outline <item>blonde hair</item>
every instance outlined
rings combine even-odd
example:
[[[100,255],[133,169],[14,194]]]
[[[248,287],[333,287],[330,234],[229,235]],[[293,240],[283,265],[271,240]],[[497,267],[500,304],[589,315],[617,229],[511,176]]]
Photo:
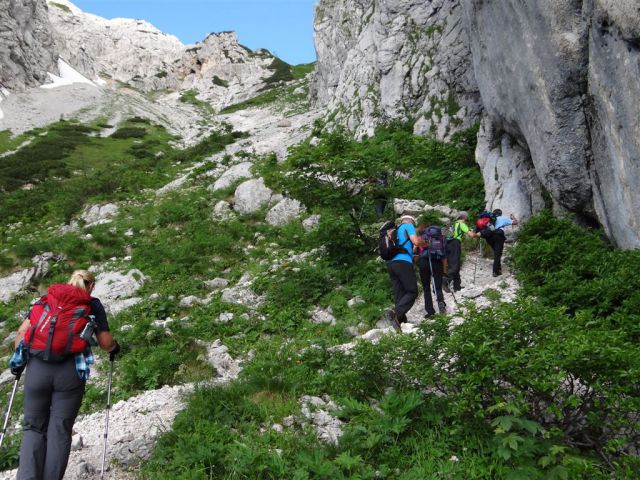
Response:
[[[95,276],[90,272],[86,270],[75,270],[67,284],[80,288],[84,290],[88,290],[88,285],[95,282]]]

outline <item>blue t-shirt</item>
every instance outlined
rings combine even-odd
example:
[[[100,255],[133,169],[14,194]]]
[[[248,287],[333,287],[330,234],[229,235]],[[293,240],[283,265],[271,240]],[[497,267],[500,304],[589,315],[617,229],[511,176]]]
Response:
[[[403,246],[407,252],[399,254],[393,257],[391,261],[405,261],[413,264],[413,244],[411,241],[410,236],[416,234],[415,226],[411,223],[404,223],[397,229],[398,244]]]
[[[502,229],[513,224],[513,222],[510,217],[503,216],[499,216],[496,220],[495,225],[495,229]]]

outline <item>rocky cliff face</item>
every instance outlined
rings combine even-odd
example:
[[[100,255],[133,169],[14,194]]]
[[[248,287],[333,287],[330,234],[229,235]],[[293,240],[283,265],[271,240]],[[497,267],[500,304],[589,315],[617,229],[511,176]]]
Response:
[[[640,6],[633,0],[539,0],[535,2],[463,0],[476,76],[483,100],[487,128],[479,137],[478,160],[483,168],[487,189],[489,206],[497,206],[502,201],[501,192],[518,190],[522,197],[514,207],[525,217],[540,210],[542,192],[548,192],[556,210],[567,210],[587,219],[596,218],[617,245],[628,248],[640,246],[640,198],[638,194],[638,159],[640,155],[640,66]],[[521,179],[516,188],[494,183],[496,171],[490,156],[501,156],[502,169],[522,172],[514,176]],[[504,150],[505,139],[523,152],[516,154]],[[538,182],[527,181],[533,169]]]
[[[512,141],[528,152],[537,176],[556,203],[571,211],[591,213],[592,207],[592,189],[587,166],[590,152],[584,99],[587,89],[587,13],[582,11],[582,0],[541,0],[523,3],[517,0],[490,1],[466,0],[464,6],[473,55],[476,79],[482,95],[486,121],[490,126],[481,137],[480,153],[483,149],[494,151],[501,148],[502,136],[507,133]],[[485,179],[493,177],[495,173],[488,163],[484,165]],[[531,214],[524,205],[519,205],[520,215]],[[489,200],[490,206],[503,199],[498,195]],[[511,161],[507,154],[502,163]],[[534,189],[528,194],[537,195]]]
[[[589,34],[589,46],[588,93],[591,135],[591,146],[593,153],[593,176],[594,204],[600,220],[608,234],[621,246],[637,248],[640,244],[640,43],[640,4],[635,0],[596,0],[594,6]]]
[[[458,0],[392,0],[381,2],[370,0],[322,0],[316,8],[315,41],[318,58],[312,89],[312,94],[317,104],[333,111],[337,122],[345,124],[357,134],[372,133],[374,126],[383,121],[410,117],[416,119],[415,131],[419,134],[431,133],[440,138],[446,138],[455,131],[472,125],[479,120],[480,106],[478,90],[474,79],[470,49]]]
[[[199,97],[218,107],[253,96],[273,73],[270,67],[275,58],[268,52],[261,50],[254,52],[240,45],[234,32],[211,34],[203,41],[194,45],[184,45],[174,36],[163,33],[147,22],[133,19],[115,19],[109,20],[84,12],[66,0],[50,0],[50,16],[62,57],[86,76],[125,83],[144,91],[168,89],[175,90],[196,89]]]
[[[47,78],[46,71],[57,72],[57,58],[56,47],[52,37],[45,0],[0,0],[0,85],[10,89],[20,89],[30,86],[41,85]]]
[[[317,102],[333,111],[338,122],[344,123],[357,133],[370,132],[373,125],[388,118],[417,117],[416,133],[429,133],[444,139],[451,131],[482,120],[476,156],[484,174],[488,208],[502,207],[525,219],[551,203],[557,212],[570,211],[585,221],[598,220],[615,243],[627,248],[640,246],[640,171],[640,6],[636,0],[448,0],[425,2],[406,0],[322,0],[316,11],[316,44],[319,62],[313,88]]]
[[[49,0],[50,19],[54,29],[54,35],[60,50],[60,56],[71,65],[87,77],[94,78],[101,76],[123,82],[128,82],[134,78],[141,78],[164,70],[181,56],[185,47],[176,37],[162,33],[146,21],[120,18],[109,20],[84,12],[66,0]]]

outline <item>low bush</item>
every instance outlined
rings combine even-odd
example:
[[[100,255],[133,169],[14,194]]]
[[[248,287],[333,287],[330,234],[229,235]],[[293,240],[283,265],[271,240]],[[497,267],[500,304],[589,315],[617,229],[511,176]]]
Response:
[[[137,127],[121,127],[109,136],[112,138],[120,139],[135,138],[144,138],[146,134],[146,129]]]

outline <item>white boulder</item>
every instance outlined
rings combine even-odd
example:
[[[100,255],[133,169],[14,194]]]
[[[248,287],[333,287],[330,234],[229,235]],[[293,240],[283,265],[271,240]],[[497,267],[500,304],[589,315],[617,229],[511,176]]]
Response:
[[[134,296],[143,285],[148,278],[140,271],[136,269],[132,269],[125,274],[118,272],[104,272],[99,274],[96,278],[96,284],[92,295],[99,298],[109,313],[115,314],[140,302],[142,299]]]
[[[235,192],[235,200],[234,209],[241,214],[247,214],[254,213],[270,202],[273,192],[264,183],[263,178],[249,180],[238,186]]]
[[[288,198],[284,198],[268,211],[266,218],[267,223],[273,226],[282,226],[299,217],[304,213],[305,209],[303,205],[297,200]]]
[[[238,180],[245,178],[251,178],[252,176],[251,170],[252,166],[252,162],[243,162],[233,166],[223,173],[213,185],[209,187],[209,190],[214,191],[220,190],[228,187]]]
[[[217,202],[213,208],[212,215],[212,220],[225,220],[229,219],[232,215],[231,205],[227,201],[221,200]]]
[[[103,224],[111,222],[118,212],[118,206],[112,203],[102,205],[95,205],[87,207],[81,214],[81,218],[85,223],[87,227]]]
[[[313,229],[319,225],[321,217],[319,214],[314,214],[305,219],[302,223],[303,227],[307,232]]]

